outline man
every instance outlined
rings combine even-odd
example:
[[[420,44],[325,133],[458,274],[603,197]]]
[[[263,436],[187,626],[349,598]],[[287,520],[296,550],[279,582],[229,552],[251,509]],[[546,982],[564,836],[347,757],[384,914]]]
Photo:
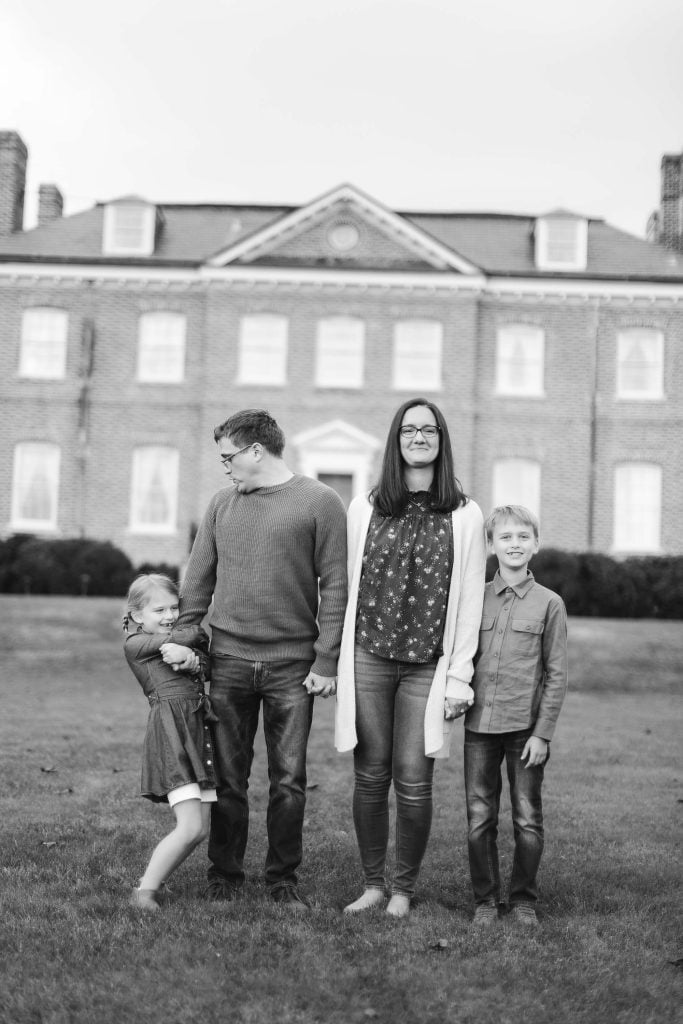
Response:
[[[243,863],[248,833],[248,783],[261,704],[270,783],[267,819],[268,843],[264,877],[271,898],[298,913],[310,906],[298,890],[296,872],[302,857],[302,835],[306,790],[306,752],[315,695],[326,697],[336,693],[336,668],[346,600],[346,542],[345,511],[338,494],[320,482],[292,473],[283,460],[284,436],[276,421],[264,410],[242,410],[214,429],[219,455],[233,486],[219,491],[210,502],[195,539],[181,591],[179,625],[201,622],[211,603],[211,703],[219,720],[214,727],[218,799],[212,810],[206,899],[233,900],[244,885]]]

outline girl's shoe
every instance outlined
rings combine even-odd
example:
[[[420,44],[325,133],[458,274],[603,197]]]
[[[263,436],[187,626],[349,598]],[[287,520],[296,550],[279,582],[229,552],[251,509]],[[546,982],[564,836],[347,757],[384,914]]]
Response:
[[[158,899],[158,890],[148,889],[142,889],[135,887],[130,899],[130,905],[142,910],[155,912],[160,909]]]

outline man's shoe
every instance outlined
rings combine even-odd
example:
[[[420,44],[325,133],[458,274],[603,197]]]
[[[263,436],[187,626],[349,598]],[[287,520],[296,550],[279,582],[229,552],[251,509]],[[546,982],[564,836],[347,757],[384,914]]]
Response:
[[[270,889],[270,895],[273,900],[287,909],[295,913],[306,913],[310,911],[310,903],[299,892],[296,885],[291,882],[285,882]]]
[[[208,883],[202,894],[203,899],[212,902],[227,902],[235,900],[241,895],[242,885],[234,881],[220,878],[211,878]]]
[[[490,928],[496,925],[498,921],[498,910],[495,904],[482,904],[476,907],[475,913],[472,921],[471,926],[478,929]]]
[[[538,921],[536,913],[533,907],[526,904],[517,904],[512,907],[510,911],[510,919],[512,923],[526,929],[534,929],[538,927]]]

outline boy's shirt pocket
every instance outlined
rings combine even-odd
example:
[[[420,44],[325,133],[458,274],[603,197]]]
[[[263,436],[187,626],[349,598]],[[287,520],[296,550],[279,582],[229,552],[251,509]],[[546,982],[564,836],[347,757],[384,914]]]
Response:
[[[483,654],[489,650],[494,636],[494,626],[496,619],[496,615],[488,615],[485,613],[482,617],[479,633],[479,638],[477,652],[474,659],[475,666]]]

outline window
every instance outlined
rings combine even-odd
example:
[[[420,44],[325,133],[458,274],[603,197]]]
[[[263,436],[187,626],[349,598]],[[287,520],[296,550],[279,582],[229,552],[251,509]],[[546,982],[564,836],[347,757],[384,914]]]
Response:
[[[13,478],[11,524],[14,530],[30,531],[53,530],[57,527],[60,462],[60,450],[57,445],[46,443],[31,442],[18,444],[15,449]]]
[[[585,270],[587,266],[587,221],[574,215],[561,213],[540,218],[536,221],[535,245],[536,268],[544,270]]]
[[[656,330],[642,329],[629,329],[619,333],[617,340],[617,397],[624,399],[657,399],[663,397],[663,365],[664,343],[662,332]]]
[[[286,384],[286,369],[288,320],[282,316],[265,314],[242,317],[240,330],[238,380],[238,384],[281,385]]]
[[[492,502],[494,506],[514,504],[523,505],[538,516],[540,514],[541,468],[539,463],[533,460],[518,458],[507,458],[498,460],[494,463],[493,472]]]
[[[151,445],[137,448],[133,454],[131,504],[130,519],[130,529],[135,532],[146,533],[171,533],[176,529],[179,470],[179,454],[176,449]]]
[[[394,333],[392,388],[397,389],[406,389],[414,391],[441,389],[441,368],[443,327],[440,322],[425,320],[405,320],[395,324]]]
[[[362,321],[340,317],[321,320],[318,324],[316,350],[316,372],[315,382],[318,387],[361,388],[363,383],[364,337],[364,325]]]
[[[167,312],[146,313],[140,317],[139,326],[137,368],[137,380],[145,382],[179,383],[184,377],[186,320],[184,315]]]
[[[499,329],[497,341],[496,382],[496,392],[503,395],[524,396],[542,396],[544,392],[544,331],[540,328],[528,325],[509,325]]]
[[[118,200],[107,205],[104,212],[103,253],[110,255],[134,255],[147,256],[152,254],[154,250],[156,219],[156,207],[142,199]]]
[[[613,547],[617,552],[660,552],[662,470],[660,466],[652,463],[626,463],[615,468],[614,487],[614,524]]]
[[[66,369],[68,314],[63,310],[48,308],[34,308],[25,310],[23,315],[19,367],[19,376],[46,379],[61,379],[65,377]]]

